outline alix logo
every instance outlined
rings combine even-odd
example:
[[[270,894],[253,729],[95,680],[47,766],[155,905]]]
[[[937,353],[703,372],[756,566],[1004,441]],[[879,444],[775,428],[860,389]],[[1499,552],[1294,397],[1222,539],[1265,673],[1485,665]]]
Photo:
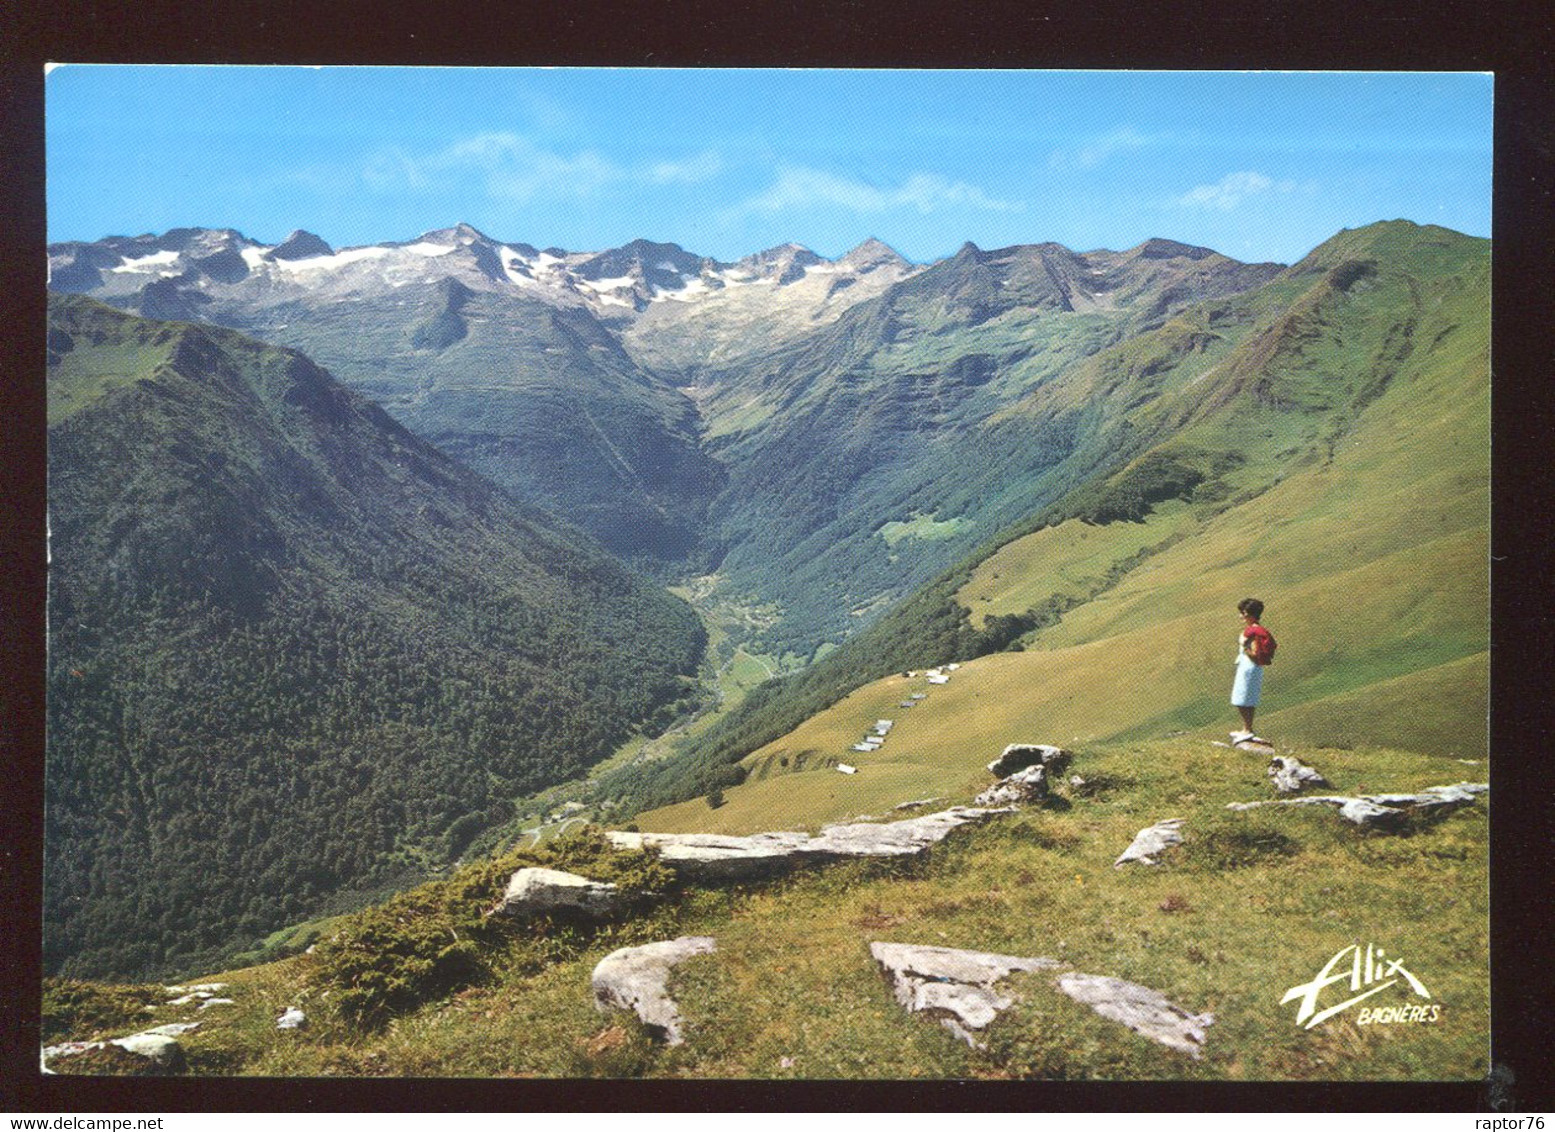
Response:
[[[1368,943],[1363,951],[1359,944],[1351,944],[1335,954],[1312,981],[1290,988],[1281,1000],[1281,1004],[1301,999],[1296,1021],[1309,1029],[1331,1017],[1403,981],[1420,997],[1430,999],[1431,995],[1418,978],[1404,967],[1402,960],[1387,958],[1383,949]],[[1440,1016],[1440,1005],[1427,1008],[1418,1006],[1386,1011],[1362,1011],[1359,1022],[1436,1021]],[[1319,1009],[1319,999],[1325,989],[1348,981],[1350,991],[1359,992],[1342,1002]]]

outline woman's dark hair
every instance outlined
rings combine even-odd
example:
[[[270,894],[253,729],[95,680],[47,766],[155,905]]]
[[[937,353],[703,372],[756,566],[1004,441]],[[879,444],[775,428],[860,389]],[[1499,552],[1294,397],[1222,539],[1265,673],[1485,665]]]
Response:
[[[1256,598],[1244,598],[1238,605],[1239,612],[1251,615],[1255,621],[1261,618],[1264,608],[1264,604]]]

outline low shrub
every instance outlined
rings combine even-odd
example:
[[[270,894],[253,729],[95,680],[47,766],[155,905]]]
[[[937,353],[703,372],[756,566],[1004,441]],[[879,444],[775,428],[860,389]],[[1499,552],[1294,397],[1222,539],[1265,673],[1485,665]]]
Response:
[[[92,1040],[103,1034],[129,1029],[146,1020],[145,1007],[161,1000],[161,987],[153,985],[113,986],[50,976],[43,981],[41,1006],[42,1020],[42,1039],[46,1042],[66,1040]]]
[[[467,867],[446,880],[425,884],[351,917],[317,947],[309,978],[311,986],[329,991],[343,1020],[361,1027],[379,1026],[394,1014],[485,978],[498,954],[529,967],[541,967],[576,953],[594,936],[598,926],[560,913],[519,922],[489,916],[513,871],[525,867],[544,867],[573,872],[616,885],[624,892],[629,912],[670,891],[674,877],[651,852],[615,850],[597,828],[585,827],[537,849],[520,851]]]

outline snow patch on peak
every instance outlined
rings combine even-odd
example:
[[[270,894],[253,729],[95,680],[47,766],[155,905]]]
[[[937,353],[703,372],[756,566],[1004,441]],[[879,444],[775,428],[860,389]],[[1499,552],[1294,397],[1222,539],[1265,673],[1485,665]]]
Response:
[[[158,272],[160,268],[173,266],[178,262],[180,252],[173,250],[163,250],[143,257],[125,259],[120,265],[113,267],[112,271],[117,273],[134,272]]]
[[[345,249],[328,256],[318,256],[295,260],[282,260],[272,261],[286,271],[320,270],[335,269],[351,264],[388,255],[390,249],[380,246],[363,247]]]
[[[635,285],[635,281],[630,275],[611,278],[594,280],[584,279],[579,281],[582,286],[599,293],[628,289]]]

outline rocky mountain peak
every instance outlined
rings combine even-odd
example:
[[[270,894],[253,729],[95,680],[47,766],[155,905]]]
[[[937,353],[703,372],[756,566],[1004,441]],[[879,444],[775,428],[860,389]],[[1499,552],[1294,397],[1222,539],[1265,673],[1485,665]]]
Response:
[[[575,272],[581,278],[591,280],[628,277],[646,280],[655,285],[660,281],[654,276],[669,273],[677,275],[695,275],[700,272],[703,258],[686,251],[678,245],[671,243],[658,243],[642,239],[636,239],[621,247],[594,255],[575,267]]]
[[[823,258],[804,246],[793,242],[788,242],[741,259],[735,266],[760,278],[774,278],[780,286],[803,279],[807,267],[825,262]]]
[[[417,243],[440,243],[466,246],[479,243],[489,245],[496,243],[469,223],[461,222],[452,227],[430,231],[418,237]]]
[[[212,254],[234,247],[246,247],[257,246],[255,242],[234,229],[175,228],[150,241],[150,247],[159,250],[179,252],[195,256]]]
[[[1155,259],[1186,258],[1194,260],[1200,260],[1217,254],[1213,249],[1186,244],[1162,238],[1152,238],[1133,250],[1140,258]]]
[[[264,258],[268,260],[293,260],[332,255],[334,251],[328,243],[318,236],[302,229],[295,230],[280,244],[266,253]]]
[[[909,262],[891,247],[875,237],[871,236],[840,258],[836,263],[863,272],[870,271],[882,266],[895,266],[906,267],[910,266]]]

